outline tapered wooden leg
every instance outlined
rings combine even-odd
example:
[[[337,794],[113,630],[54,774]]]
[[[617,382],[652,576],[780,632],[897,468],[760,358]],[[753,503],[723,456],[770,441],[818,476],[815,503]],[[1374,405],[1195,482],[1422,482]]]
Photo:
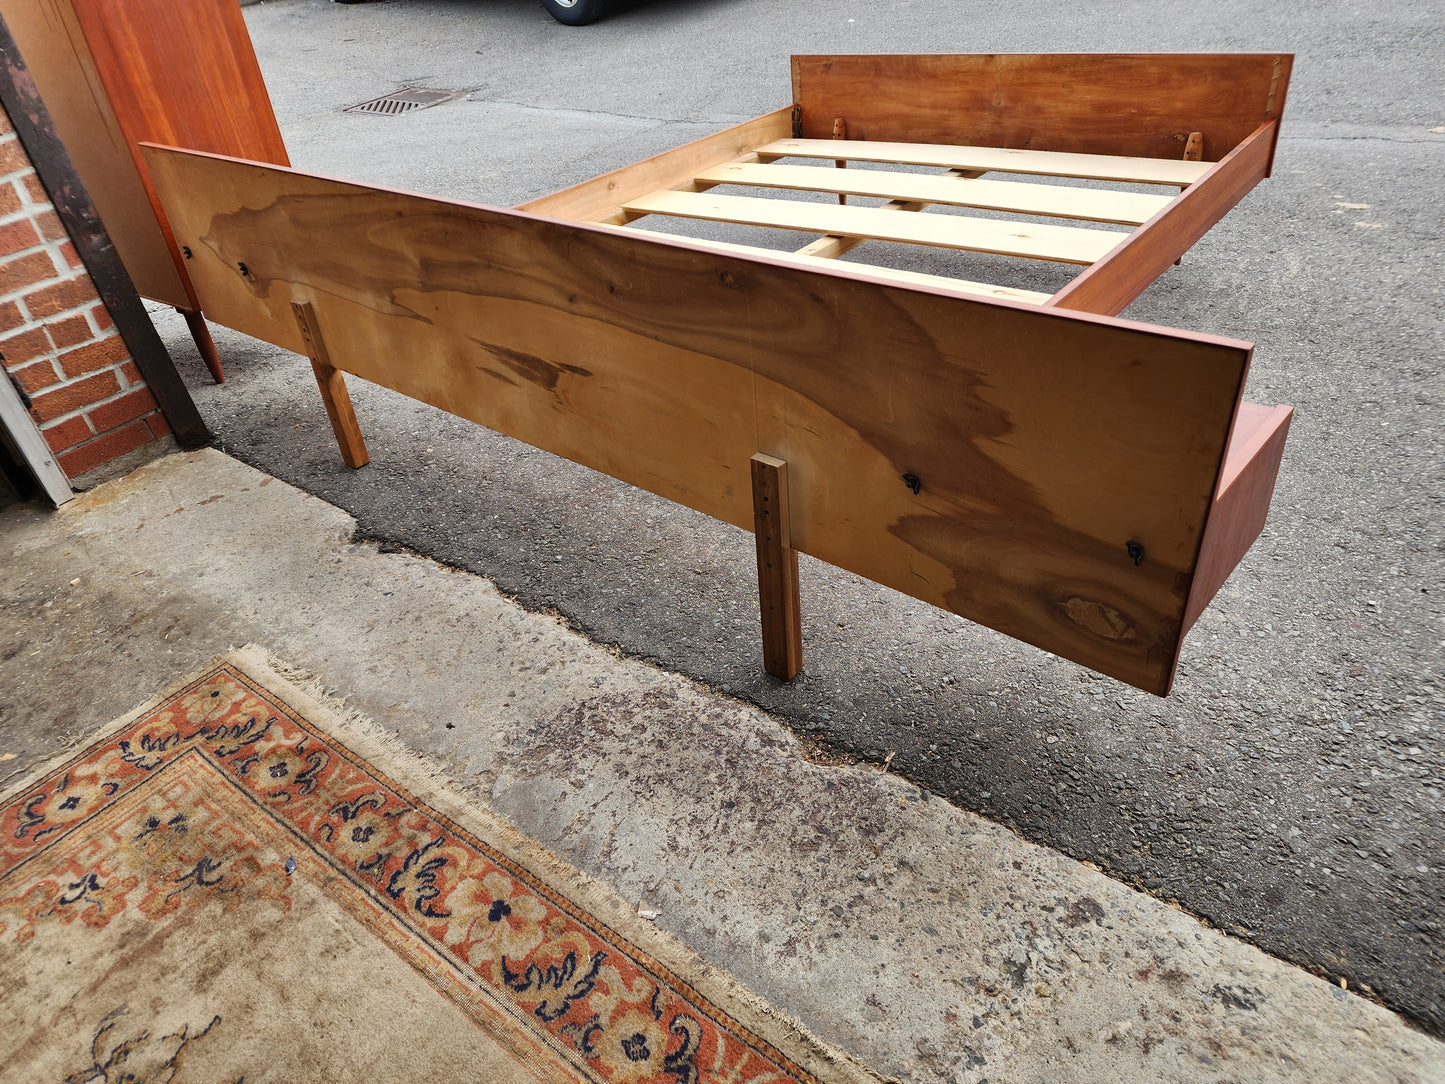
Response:
[[[200,354],[216,383],[225,383],[225,378],[217,351],[202,312],[193,310],[177,309],[184,317]]]
[[[350,468],[360,468],[370,461],[345,383],[343,373],[332,365],[313,306],[309,302],[293,303],[292,307],[310,359],[330,421],[344,461]]]
[[[786,462],[763,454],[752,456],[751,465],[759,587],[765,670],[783,680],[791,680],[802,668],[802,644],[797,551],[791,547]]]

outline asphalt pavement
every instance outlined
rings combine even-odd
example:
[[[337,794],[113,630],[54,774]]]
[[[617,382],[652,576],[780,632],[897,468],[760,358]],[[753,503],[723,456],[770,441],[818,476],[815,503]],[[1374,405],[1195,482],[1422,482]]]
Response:
[[[791,52],[1293,51],[1298,54],[1274,174],[1124,314],[1139,320],[1243,338],[1257,344],[1247,398],[1297,407],[1268,528],[1188,638],[1173,695],[1161,701],[815,561],[802,562],[806,672],[786,685],[761,672],[750,535],[355,379],[350,384],[373,464],[356,473],[341,465],[305,360],[216,328],[229,383],[211,386],[176,316],[155,315],[224,450],[348,511],[364,537],[477,572],[532,610],[555,612],[587,636],[761,706],[834,757],[879,761],[915,784],[1137,886],[1277,955],[1377,998],[1435,1035],[1445,1035],[1445,740],[1442,506],[1440,215],[1445,123],[1437,58],[1445,54],[1445,11],[1423,0],[1377,5],[1285,2],[941,5],[927,2],[774,4],[763,0],[618,0],[609,18],[586,29],[556,25],[534,0],[275,0],[247,8],[247,20],[296,167],[478,202],[512,205],[788,103]],[[464,91],[456,101],[396,118],[341,112],[406,84]],[[906,253],[898,267],[962,274],[937,253]]]

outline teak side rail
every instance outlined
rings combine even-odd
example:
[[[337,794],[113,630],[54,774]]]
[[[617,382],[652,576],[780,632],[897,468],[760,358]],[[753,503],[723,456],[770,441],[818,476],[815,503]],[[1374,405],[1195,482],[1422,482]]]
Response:
[[[146,158],[198,295],[211,319],[310,357],[347,463],[367,462],[341,373],[353,373],[756,533],[767,669],[786,679],[802,665],[796,553],[809,554],[1160,695],[1169,691],[1184,634],[1262,529],[1292,412],[1240,403],[1250,344],[1128,322],[1112,317],[1267,171],[1289,58],[1190,58],[1189,77],[1173,77],[1179,58],[1091,57],[1092,107],[1117,127],[1103,99],[1137,94],[1155,72],[1159,115],[1183,110],[1171,128],[1140,113],[1134,135],[1090,132],[1075,111],[1025,101],[1015,131],[986,109],[974,129],[954,106],[981,95],[1008,105],[1011,78],[1029,95],[1075,93],[1076,57],[795,58],[796,105],[511,211],[431,198],[240,160],[148,145]],[[1136,226],[1095,250],[1084,273],[1055,296],[836,261],[855,244],[939,218],[951,247],[999,251],[997,221],[923,212],[939,193],[905,186],[921,182],[958,186],[957,203]],[[644,233],[626,223],[661,206],[699,217],[765,218],[792,228],[829,230],[796,254]],[[832,204],[831,211],[708,193],[747,166],[743,183],[773,184],[770,168],[852,177],[837,188],[789,171],[778,186],[890,198],[884,209]],[[1041,184],[978,177],[1021,167],[1037,176],[1157,178],[1146,183],[1184,185],[1183,194],[1146,197],[1077,187],[1062,208]],[[892,123],[870,95],[855,123],[831,92],[858,98],[857,75],[896,69],[912,92]],[[914,173],[768,164],[811,154],[884,162],[932,161],[948,171],[933,181]],[[1029,231],[1027,258],[1060,258],[1087,228]],[[1195,78],[1237,68],[1250,86],[1200,90]],[[810,126],[832,111],[834,142],[817,149]],[[1219,162],[1197,157],[1217,145]]]

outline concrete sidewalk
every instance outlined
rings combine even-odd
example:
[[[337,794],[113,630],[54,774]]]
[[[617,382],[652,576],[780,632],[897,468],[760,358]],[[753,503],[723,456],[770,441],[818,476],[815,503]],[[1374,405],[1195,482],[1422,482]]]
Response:
[[[482,578],[353,540],[354,521],[344,512],[212,450],[170,456],[86,494],[54,514],[16,505],[0,512],[0,786],[228,647],[253,640],[304,669],[383,725],[459,788],[653,913],[658,923],[817,1033],[885,1072],[913,1081],[1437,1081],[1445,1078],[1445,1048],[1372,1003],[1263,954],[1107,877],[875,769],[825,763],[768,714],[667,672],[604,650],[551,617],[524,612]]]

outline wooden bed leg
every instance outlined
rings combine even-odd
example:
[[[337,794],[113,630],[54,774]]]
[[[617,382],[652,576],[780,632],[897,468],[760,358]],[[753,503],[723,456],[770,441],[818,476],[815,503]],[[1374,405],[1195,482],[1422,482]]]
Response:
[[[328,415],[344,461],[350,468],[360,468],[370,461],[344,380],[344,374],[331,363],[313,306],[308,302],[292,302],[292,308],[317,380]]]
[[[786,461],[757,453],[750,459],[765,670],[781,680],[790,680],[802,669],[802,646],[797,551],[791,547]]]
[[[225,378],[218,354],[203,314],[197,310],[176,309],[184,318],[201,356],[216,383],[225,383]]]

